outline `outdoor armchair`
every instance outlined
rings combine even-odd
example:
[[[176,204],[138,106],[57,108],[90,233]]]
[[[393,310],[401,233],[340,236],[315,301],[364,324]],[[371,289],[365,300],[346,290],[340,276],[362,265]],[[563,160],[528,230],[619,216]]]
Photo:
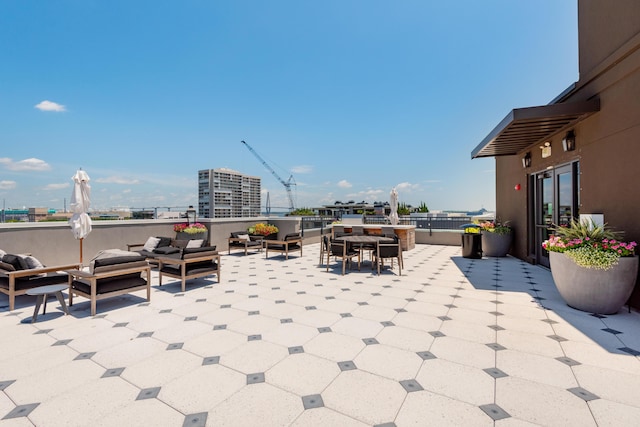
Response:
[[[244,254],[247,255],[249,249],[257,249],[261,251],[263,247],[263,240],[262,236],[253,236],[249,235],[246,231],[231,232],[228,241],[228,253],[231,254],[232,247],[233,248],[244,250]]]
[[[90,299],[91,315],[95,317],[97,301],[103,299],[126,294],[146,289],[146,300],[150,301],[150,286],[151,282],[150,267],[144,256],[132,252],[127,255],[121,254],[103,258],[94,258],[92,265],[89,270],[67,270],[69,286],[69,306],[73,306],[73,295],[81,296]]]
[[[393,259],[396,258],[398,262],[399,275],[400,275],[403,267],[402,248],[398,237],[394,234],[393,236],[387,236],[393,239],[393,242],[378,242],[374,255],[377,268],[378,275],[380,275],[381,267],[384,268],[384,259],[391,259],[391,268],[393,268]]]
[[[329,268],[330,257],[342,258],[342,275],[345,275],[345,270],[346,262],[349,262],[351,268],[352,259],[356,257],[358,258],[358,265],[360,265],[360,252],[352,249],[350,244],[344,241],[331,239],[328,243],[328,249],[326,253],[327,256],[326,269],[327,272]]]
[[[163,275],[164,276],[180,279],[182,292],[186,291],[186,280],[209,276],[214,274],[217,275],[218,282],[220,282],[220,272],[221,268],[220,257],[214,246],[201,248],[184,248],[181,253],[173,255],[161,256],[157,257],[159,274],[159,285],[162,286]]]
[[[266,251],[265,257],[268,258],[269,251],[281,253],[285,253],[285,259],[288,259],[289,253],[296,251],[300,251],[300,255],[302,256],[302,238],[300,233],[291,233],[287,234],[283,240],[264,240],[264,243]]]

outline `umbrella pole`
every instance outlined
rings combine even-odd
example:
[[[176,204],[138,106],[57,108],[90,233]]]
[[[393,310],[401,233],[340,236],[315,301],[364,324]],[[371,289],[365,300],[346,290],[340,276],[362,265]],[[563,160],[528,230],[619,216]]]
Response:
[[[83,238],[80,238],[80,263],[82,267],[83,261]]]

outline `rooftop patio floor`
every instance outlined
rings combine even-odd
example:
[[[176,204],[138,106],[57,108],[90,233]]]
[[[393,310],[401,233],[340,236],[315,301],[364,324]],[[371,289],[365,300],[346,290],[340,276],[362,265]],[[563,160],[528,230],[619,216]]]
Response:
[[[169,280],[160,288],[155,272],[150,303],[141,292],[98,302],[98,316],[90,317],[88,300],[77,297],[70,316],[64,316],[55,299],[49,299],[48,312],[31,325],[34,297],[18,296],[16,311],[8,312],[8,298],[0,294],[0,426],[271,426],[546,425],[571,426],[638,425],[640,418],[640,313],[623,310],[616,315],[600,316],[571,309],[562,302],[548,270],[511,258],[462,259],[459,247],[420,245],[404,254],[405,267],[399,277],[397,267],[377,277],[367,263],[340,276],[340,263],[332,261],[328,272],[319,263],[319,244],[304,246],[304,255],[264,257],[264,253],[223,255],[221,284],[214,278],[187,281],[187,292],[180,292],[179,282]]]

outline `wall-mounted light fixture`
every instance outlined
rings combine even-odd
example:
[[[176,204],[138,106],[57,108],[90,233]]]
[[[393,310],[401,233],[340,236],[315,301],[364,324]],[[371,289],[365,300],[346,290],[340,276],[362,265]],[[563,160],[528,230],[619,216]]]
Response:
[[[522,162],[523,168],[527,168],[531,166],[531,153],[529,152],[527,152],[522,159]]]
[[[575,145],[576,141],[575,138],[575,134],[573,130],[569,130],[566,134],[562,141],[563,150],[566,152],[575,150]]]

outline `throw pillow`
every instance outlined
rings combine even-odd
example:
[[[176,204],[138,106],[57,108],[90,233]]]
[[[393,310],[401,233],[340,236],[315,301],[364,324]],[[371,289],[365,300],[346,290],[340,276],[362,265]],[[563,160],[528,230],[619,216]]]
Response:
[[[203,239],[192,239],[187,243],[186,248],[198,248],[202,247],[203,241]]]
[[[0,249],[0,261],[2,258],[6,253],[4,250]]]
[[[26,262],[21,256],[10,254],[5,254],[2,259],[3,262],[10,264],[14,267],[16,271],[29,269],[29,268]]]
[[[160,239],[155,237],[149,237],[143,247],[143,251],[144,250],[151,252],[158,247],[159,242],[160,244]]]
[[[29,268],[29,269],[33,269],[44,268],[45,267],[39,260],[32,256],[23,256],[23,258],[26,262]]]
[[[248,234],[238,234],[238,236],[237,237],[242,240],[249,240],[250,238]]]

